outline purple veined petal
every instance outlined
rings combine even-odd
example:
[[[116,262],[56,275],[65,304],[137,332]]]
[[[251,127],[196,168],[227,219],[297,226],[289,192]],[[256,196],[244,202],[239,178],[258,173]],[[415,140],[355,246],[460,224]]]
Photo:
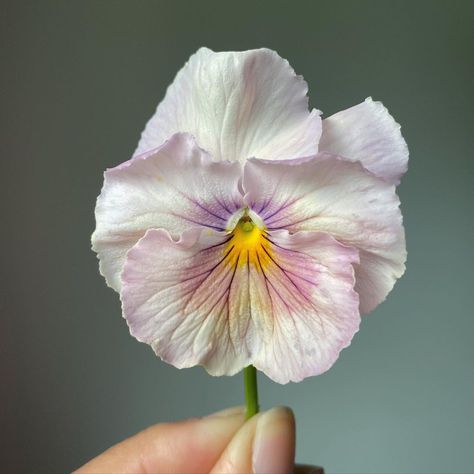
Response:
[[[184,232],[179,241],[175,242],[164,229],[149,231],[128,253],[122,276],[122,290],[121,295],[123,311],[132,335],[141,341],[151,345],[157,355],[167,362],[179,368],[203,365],[212,375],[233,375],[250,363],[250,358],[257,340],[253,335],[254,327],[249,314],[250,287],[241,283],[241,267],[231,262],[232,247],[229,243],[230,235],[203,229],[192,229]]]
[[[401,134],[400,126],[389,113],[382,103],[374,101],[369,97],[362,103],[337,113],[323,120],[323,130],[320,143],[320,151],[326,151],[353,161],[360,161],[365,168],[381,178],[398,185],[402,176],[407,171],[409,153],[407,145]]]
[[[241,205],[242,198],[238,187],[241,176],[241,167],[239,163],[221,162],[214,162],[208,154],[197,146],[193,138],[187,134],[176,134],[159,148],[106,171],[104,177],[104,184],[96,206],[96,229],[92,236],[92,245],[100,261],[100,269],[108,284],[116,291],[120,291],[120,276],[125,259],[126,252],[151,228],[165,228],[174,236],[178,236],[187,228],[202,226],[215,230],[224,230],[228,219]]]
[[[214,52],[206,48],[200,48],[189,60],[178,74],[143,132],[135,154],[140,154],[158,146],[175,132],[188,132],[196,138],[198,144],[209,152],[213,158],[220,160],[242,161],[251,156],[268,159],[289,159],[316,153],[321,132],[320,111],[308,111],[307,85],[301,76],[297,76],[291,66],[274,51],[262,49],[239,52]]]
[[[355,265],[356,290],[359,294],[361,313],[368,313],[384,300],[398,278],[404,273],[406,256],[404,232],[398,198],[394,186],[368,172],[357,162],[351,162],[326,153],[320,153],[316,157],[282,162],[250,160],[245,165],[243,183],[246,203],[261,217],[269,232],[284,228],[292,232],[304,230],[325,232],[331,235],[340,242],[359,250],[360,263]]]
[[[354,280],[352,264],[358,260],[357,250],[342,245],[326,234],[306,232],[291,235],[284,231],[268,234],[255,226],[249,231],[242,226],[251,224],[240,222],[231,234],[195,229],[185,232],[177,243],[163,230],[150,230],[128,253],[122,277],[123,282],[121,296],[124,314],[132,334],[141,341],[150,344],[159,357],[179,368],[201,365],[212,375],[233,375],[251,362],[279,384],[295,381],[324,372],[334,363],[343,347],[348,345],[359,325],[358,298],[353,290]]]
[[[309,376],[319,375],[327,370],[335,363],[342,349],[349,345],[360,324],[359,299],[354,289],[355,282],[353,265],[359,261],[357,249],[342,245],[329,235],[324,233],[303,231],[292,234],[286,231],[275,231],[266,235],[271,245],[260,257],[261,271],[264,275],[265,283],[272,304],[272,331],[259,353],[253,358],[253,364],[276,382],[283,383],[300,381]]]

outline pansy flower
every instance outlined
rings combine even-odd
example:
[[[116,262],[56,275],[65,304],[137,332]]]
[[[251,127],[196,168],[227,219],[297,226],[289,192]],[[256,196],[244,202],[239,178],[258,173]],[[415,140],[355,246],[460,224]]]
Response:
[[[251,364],[279,383],[299,380],[327,371],[358,330],[361,313],[368,313],[384,300],[403,271],[406,256],[403,225],[395,188],[407,167],[408,151],[399,126],[381,103],[368,100],[321,121],[319,110],[308,111],[307,85],[279,55],[267,49],[238,52],[216,52],[203,48],[193,55],[174,80],[143,133],[133,158],[105,172],[105,182],[96,207],[96,228],[91,241],[100,261],[100,270],[109,285],[120,294],[124,316],[134,337],[150,345],[159,357],[179,368],[202,365],[213,375],[232,375]]]

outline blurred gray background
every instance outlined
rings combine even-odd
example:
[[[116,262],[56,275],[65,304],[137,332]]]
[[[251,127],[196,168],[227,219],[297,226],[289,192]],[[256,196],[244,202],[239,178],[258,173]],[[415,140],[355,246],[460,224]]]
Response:
[[[361,330],[328,374],[284,387],[260,377],[262,407],[284,404],[294,408],[298,425],[298,461],[323,465],[329,473],[465,473],[474,471],[473,216],[473,1],[217,2],[201,1],[56,1],[2,2],[0,15],[1,121],[1,237],[2,241],[0,347],[0,470],[7,472],[68,472],[114,443],[155,422],[205,414],[243,401],[242,377],[211,378],[201,368],[179,371],[159,361],[148,347],[132,339],[122,318],[118,296],[104,285],[88,240],[94,227],[93,208],[102,184],[102,170],[129,159],[144,125],[179,68],[202,44],[217,50],[241,50],[265,46],[279,51],[309,83],[311,102],[327,115],[358,103],[368,96],[382,100],[400,123],[411,152],[410,169],[399,190],[406,224],[409,256],[407,272],[385,303],[363,321]]]

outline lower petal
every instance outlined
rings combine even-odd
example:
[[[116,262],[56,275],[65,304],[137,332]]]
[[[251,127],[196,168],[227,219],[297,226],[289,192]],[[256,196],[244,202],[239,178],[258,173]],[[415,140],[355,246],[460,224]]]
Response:
[[[354,279],[352,266],[358,259],[357,250],[342,245],[328,235],[315,232],[302,232],[292,235],[284,231],[268,234],[264,231],[257,231],[247,240],[235,230],[230,234],[195,229],[187,232],[176,243],[165,230],[151,230],[129,251],[122,276],[122,299],[124,314],[132,334],[138,339],[149,344],[162,359],[180,368],[202,365],[213,375],[232,375],[251,363],[277,382],[299,381],[308,376],[322,373],[333,364],[342,348],[348,345],[359,325],[358,298],[353,289]]]
[[[157,355],[167,362],[179,368],[203,365],[213,375],[232,375],[249,364],[252,327],[249,320],[249,286],[238,281],[237,266],[228,264],[226,259],[229,251],[227,247],[229,235],[205,229],[194,229],[184,232],[180,240],[175,242],[164,229],[151,230],[129,251],[122,275],[122,287],[121,296],[124,315],[130,328],[131,334],[141,341],[151,345]]]
[[[343,246],[327,234],[316,232],[299,232],[294,235],[282,230],[268,235],[271,241],[270,254],[261,262],[271,303],[272,332],[259,352],[254,358],[254,365],[275,381],[280,383],[297,382],[309,376],[319,375],[329,369],[337,359],[341,350],[349,345],[359,326],[360,320],[358,295],[353,289],[355,280],[352,265],[358,261],[358,253],[354,248]]]

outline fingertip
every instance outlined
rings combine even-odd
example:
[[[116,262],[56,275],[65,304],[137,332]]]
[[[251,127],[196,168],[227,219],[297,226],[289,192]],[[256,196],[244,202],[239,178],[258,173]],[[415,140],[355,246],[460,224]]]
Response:
[[[269,474],[277,472],[283,474],[292,474],[294,469],[295,445],[295,422],[294,415],[291,409],[287,407],[277,407],[266,412],[258,419],[253,446],[252,462],[253,472],[259,474]]]
[[[251,472],[259,474],[292,474],[294,467],[295,439],[295,422],[293,413],[290,408],[280,407],[256,415],[248,420],[239,430],[232,439],[212,471],[212,473],[229,474],[240,472]]]
[[[257,422],[259,415],[256,415],[245,422],[236,433],[223,452],[211,472],[211,474],[223,474],[246,473],[251,472],[251,466],[252,444],[254,437]]]
[[[155,434],[147,445],[153,447],[147,456],[148,460],[148,472],[157,472],[157,468],[165,472],[209,472],[235,434],[245,422],[245,414],[243,409],[239,407],[221,411],[202,418],[193,419],[178,423],[167,424],[162,427],[158,426]]]

